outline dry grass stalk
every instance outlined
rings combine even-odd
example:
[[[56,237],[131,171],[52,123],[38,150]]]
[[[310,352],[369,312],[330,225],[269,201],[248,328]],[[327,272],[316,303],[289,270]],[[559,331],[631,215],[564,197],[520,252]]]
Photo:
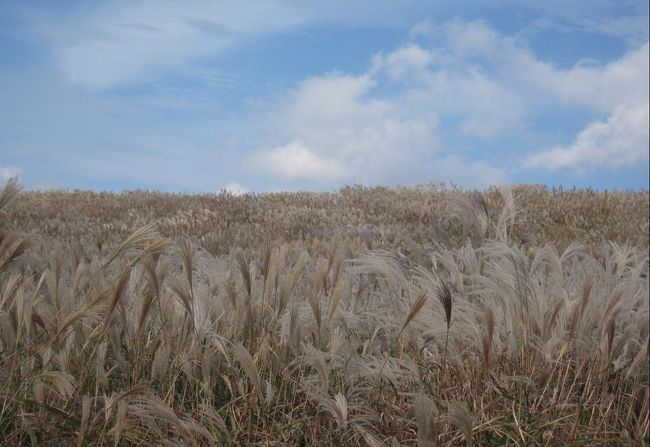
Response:
[[[447,353],[449,336],[449,332],[451,324],[453,302],[451,290],[449,286],[446,282],[442,282],[436,291],[436,296],[439,301],[443,307],[445,315],[446,329],[445,343],[444,352],[443,362],[445,362],[447,357]]]
[[[485,307],[485,319],[486,331],[482,338],[483,356],[483,362],[485,371],[488,372],[490,368],[491,357],[492,351],[494,332],[494,324],[495,326],[494,314],[491,307]]]
[[[270,439],[307,445],[485,445],[538,442],[550,445],[629,445],[648,436],[650,393],[648,386],[648,194],[550,190],[528,186],[512,188],[512,196],[492,188],[478,194],[432,188],[346,188],[333,194],[217,195],[177,196],[143,192],[104,195],[87,192],[23,192],[15,181],[0,192],[0,438],[7,445],[262,445]],[[438,432],[437,407],[449,409],[450,431]],[[418,318],[426,305],[443,313],[441,318]],[[438,349],[438,337],[445,332],[445,348]],[[524,204],[527,212],[518,214],[516,204]],[[7,206],[13,197],[21,206]]]
[[[438,410],[433,400],[424,394],[420,393],[417,393],[414,398],[414,414],[417,427],[417,443],[418,447],[436,447],[438,442],[437,426]]]
[[[262,402],[262,391],[261,382],[257,366],[249,352],[241,343],[235,346],[233,353],[236,359],[246,374],[252,386],[254,391],[258,398],[258,401]]]
[[[473,438],[472,434],[473,428],[473,417],[465,404],[454,400],[449,404],[449,420],[451,424],[457,427],[462,434],[467,447],[472,447],[473,443]]]
[[[397,340],[399,340],[402,334],[408,325],[412,322],[422,309],[426,303],[428,298],[426,290],[422,290],[416,299],[413,303],[406,318],[399,331],[397,336]]]

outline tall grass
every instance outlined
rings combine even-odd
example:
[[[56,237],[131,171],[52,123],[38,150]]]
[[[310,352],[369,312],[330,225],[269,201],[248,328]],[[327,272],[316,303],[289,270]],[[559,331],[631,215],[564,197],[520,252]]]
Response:
[[[551,203],[560,192],[490,191],[480,196],[453,191],[437,192],[347,189],[336,195],[277,195],[263,196],[167,197],[144,192],[110,196],[85,193],[20,193],[19,183],[12,181],[0,192],[0,438],[4,445],[285,445],[647,445],[649,420],[648,363],[648,243],[633,229],[648,224],[621,214],[607,224],[618,242],[600,239],[601,229],[581,244],[547,236],[562,233],[564,224],[550,221],[528,199]],[[597,220],[587,213],[629,206],[647,208],[647,199],[627,196],[574,191],[597,205],[570,219]],[[438,213],[384,225],[373,217],[405,211],[395,195],[413,200]],[[202,203],[180,220],[172,204]],[[345,203],[358,203],[368,222],[361,225]],[[260,214],[280,212],[268,226],[255,230]],[[519,219],[544,219],[526,230]],[[218,217],[222,211],[238,217],[229,224]],[[560,200],[574,205],[575,198],[562,191]],[[332,207],[321,217],[316,204]],[[299,219],[290,230],[278,224]]]

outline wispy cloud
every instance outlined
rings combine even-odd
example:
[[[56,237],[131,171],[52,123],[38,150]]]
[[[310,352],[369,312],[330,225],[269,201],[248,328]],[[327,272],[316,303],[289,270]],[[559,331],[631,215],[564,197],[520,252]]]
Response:
[[[409,7],[398,8],[389,1],[361,1],[353,3],[338,1],[315,1],[308,4],[293,1],[255,0],[243,5],[236,1],[191,0],[183,3],[145,0],[140,2],[101,2],[67,18],[57,15],[55,21],[44,14],[38,15],[35,26],[47,38],[53,50],[59,70],[71,82],[94,88],[108,87],[125,83],[144,82],[155,78],[166,72],[178,70],[196,60],[223,52],[246,42],[320,23],[335,23],[356,26],[394,26],[415,20],[420,12],[437,10],[423,1],[410,1]],[[637,2],[629,1],[624,4],[608,0],[591,1],[575,0],[571,1],[535,2],[522,6],[536,11],[549,19],[588,28],[595,32],[617,36],[647,36],[647,10],[643,13]],[[490,35],[477,35],[475,31],[457,42],[461,45],[490,45]],[[423,23],[413,30],[414,35],[420,33],[427,26]],[[475,40],[487,37],[485,41]]]
[[[195,0],[182,3],[157,1],[102,3],[85,14],[76,15],[71,19],[57,17],[56,22],[41,18],[37,25],[52,44],[57,66],[68,81],[88,87],[103,88],[126,83],[143,83],[170,71],[181,69],[198,58],[213,55],[244,41],[295,27],[305,23],[306,17],[299,9],[282,2],[270,1],[254,1],[243,5],[235,1],[217,2]]]
[[[410,23],[421,11],[433,9],[427,2],[413,1],[410,7],[399,8],[387,0],[349,2],[319,0],[307,3],[295,1],[255,0],[244,3],[231,0],[215,2],[207,0],[189,0],[184,3],[146,0],[138,2],[99,2],[68,18],[58,14],[52,17],[40,12],[31,25],[46,39],[51,47],[60,73],[70,82],[90,88],[103,88],[126,84],[147,82],[169,72],[181,71],[198,60],[219,54],[243,44],[281,33],[293,32],[315,24],[334,24],[353,26],[377,26],[388,27]],[[367,13],[370,8],[374,14]]]
[[[522,2],[515,0],[486,0],[502,7],[515,6],[534,12],[538,17],[532,22],[537,26],[545,28],[554,28],[564,32],[590,32],[590,33],[623,38],[631,45],[636,46],[647,41],[648,31],[648,2],[633,0],[548,0],[533,2]]]

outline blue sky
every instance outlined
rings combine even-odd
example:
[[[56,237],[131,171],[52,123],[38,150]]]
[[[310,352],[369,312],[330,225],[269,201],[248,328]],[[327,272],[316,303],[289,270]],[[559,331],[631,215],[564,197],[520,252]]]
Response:
[[[141,188],[185,192],[309,190],[332,190],[346,184],[387,185],[450,182],[472,189],[510,182],[616,189],[648,188],[649,91],[648,2],[633,0],[577,0],[522,2],[512,0],[400,1],[154,1],[0,1],[0,181],[19,174],[26,187],[113,190]]]

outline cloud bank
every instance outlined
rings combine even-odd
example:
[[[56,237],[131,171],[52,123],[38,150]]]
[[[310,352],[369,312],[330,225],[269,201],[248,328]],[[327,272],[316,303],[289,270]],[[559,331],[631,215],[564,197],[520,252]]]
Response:
[[[638,163],[648,162],[648,153],[649,137],[648,124],[650,120],[647,103],[630,104],[626,103],[616,107],[609,117],[604,121],[596,121],[591,123],[582,130],[571,144],[567,146],[560,146],[529,157],[528,162],[529,166],[551,169],[572,167],[581,170],[595,167],[606,166],[620,167],[631,166]]]
[[[410,41],[392,51],[375,55],[366,72],[358,75],[336,72],[303,80],[271,114],[278,130],[272,137],[278,144],[257,151],[249,165],[259,171],[283,180],[301,179],[316,184],[339,182],[378,183],[390,179],[391,173],[400,172],[405,180],[410,170],[414,181],[420,176],[461,182],[479,187],[507,180],[510,175],[532,169],[550,170],[568,168],[583,171],[600,167],[627,167],[648,159],[648,42],[606,65],[584,60],[564,70],[536,57],[524,42],[501,34],[482,21],[453,20],[442,24],[422,23],[413,28]],[[568,143],[550,147],[532,147],[507,161],[481,159],[481,154],[473,153],[471,159],[462,156],[445,135],[464,136],[468,141],[487,142],[525,134],[541,110],[556,106],[594,117]],[[425,161],[431,167],[426,173],[419,168]],[[489,176],[476,174],[490,172]]]
[[[62,13],[59,8],[34,4],[14,5],[0,12],[7,23],[22,13],[24,29],[14,24],[0,37],[13,45],[27,35],[4,62],[9,70],[0,72],[2,176],[6,177],[22,166],[28,171],[27,181],[43,178],[45,183],[102,188],[114,185],[214,191],[226,184],[233,192],[244,191],[235,180],[254,190],[333,188],[345,183],[386,184],[450,181],[470,187],[518,181],[601,183],[595,172],[616,175],[634,169],[634,185],[647,184],[642,172],[648,161],[648,68],[647,5],[629,0],[572,0],[522,4],[504,0],[422,2],[409,0],[406,8],[387,1],[256,1],[248,2],[193,0],[183,3],[147,0],[140,2],[99,2]],[[334,52],[367,39],[356,52],[366,58],[365,66],[330,54],[321,58],[316,48]],[[619,46],[605,51],[584,40],[596,36]],[[603,56],[603,60],[571,59],[572,50]],[[564,48],[552,39],[578,36],[576,47]],[[506,6],[521,15],[507,20],[496,13]],[[457,15],[477,17],[485,13],[494,20],[448,19]],[[251,53],[264,60],[249,68]],[[23,60],[31,47],[34,66]]]

